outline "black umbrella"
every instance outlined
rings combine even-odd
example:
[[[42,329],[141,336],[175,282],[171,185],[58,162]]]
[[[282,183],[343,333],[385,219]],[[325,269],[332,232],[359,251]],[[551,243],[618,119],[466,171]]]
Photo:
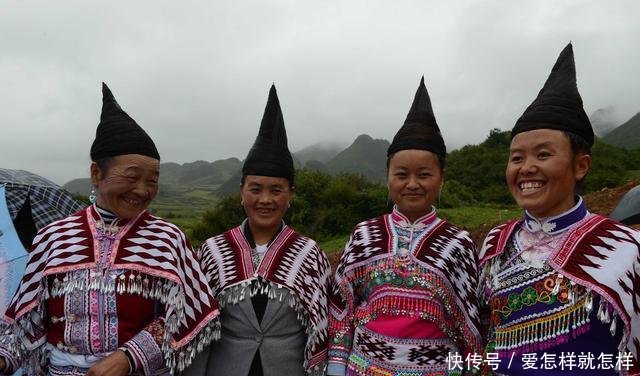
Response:
[[[60,219],[80,210],[84,206],[73,199],[69,193],[54,183],[38,175],[22,170],[12,170],[0,168],[0,315],[4,314],[5,309],[16,290],[25,268],[27,260],[27,252],[37,231],[53,221]],[[0,328],[4,327],[7,323],[0,319]]]
[[[7,207],[17,233],[23,245],[28,249],[36,233],[39,229],[56,220],[63,218],[80,210],[84,205],[74,199],[71,194],[56,184],[38,175],[27,171],[6,169],[0,168],[0,185],[4,185]]]
[[[626,193],[619,202],[615,209],[613,211],[609,217],[613,219],[628,225],[636,224],[640,224],[640,185],[633,188]]]

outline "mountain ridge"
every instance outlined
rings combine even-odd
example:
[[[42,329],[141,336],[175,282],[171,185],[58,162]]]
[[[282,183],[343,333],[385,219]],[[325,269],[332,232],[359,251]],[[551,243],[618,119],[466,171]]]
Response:
[[[628,149],[633,149],[640,148],[640,112],[638,112],[626,122],[610,131],[607,135],[603,137],[603,141],[611,145]]]

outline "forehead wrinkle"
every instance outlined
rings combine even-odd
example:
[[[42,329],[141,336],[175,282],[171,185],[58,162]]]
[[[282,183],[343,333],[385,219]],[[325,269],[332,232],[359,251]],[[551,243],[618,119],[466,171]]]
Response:
[[[124,172],[128,172],[143,173],[148,172],[155,175],[159,175],[159,169],[155,168],[146,168],[142,166],[136,165],[132,165],[128,166],[123,169]]]

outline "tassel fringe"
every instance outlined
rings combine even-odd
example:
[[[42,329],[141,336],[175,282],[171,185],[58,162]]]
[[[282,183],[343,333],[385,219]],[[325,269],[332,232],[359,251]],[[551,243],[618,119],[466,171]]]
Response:
[[[225,289],[217,295],[218,303],[221,309],[230,304],[234,305],[245,299],[248,291],[249,298],[253,298],[256,294],[263,294],[272,300],[276,299],[281,302],[285,301],[288,306],[296,312],[297,318],[304,330],[307,337],[307,342],[305,350],[305,360],[304,365],[308,375],[324,375],[324,370],[326,365],[316,365],[309,367],[308,362],[309,357],[313,352],[318,344],[324,340],[327,334],[312,325],[308,315],[303,304],[294,294],[290,293],[285,298],[284,286],[259,278],[253,278]],[[252,287],[252,281],[258,281]]]
[[[177,334],[186,321],[184,309],[184,294],[179,285],[174,282],[140,273],[127,273],[116,276],[105,275],[91,270],[88,277],[81,273],[73,279],[68,273],[60,280],[59,276],[55,277],[49,290],[45,277],[43,284],[43,302],[51,298],[61,297],[73,291],[97,291],[107,294],[111,293],[139,295],[145,298],[158,301],[166,307],[165,330],[162,348],[166,364],[173,374],[180,373],[191,363],[196,354],[211,342],[220,338],[220,321],[216,319],[206,325],[190,343],[175,350],[171,345],[173,336]],[[14,327],[15,337],[9,350],[18,355],[19,359],[24,359],[26,374],[47,374],[42,370],[48,360],[48,352],[43,345],[46,339],[43,328],[35,328],[33,323],[41,323],[43,316],[41,310],[45,305],[41,303],[38,307],[18,320]],[[27,338],[41,338],[40,342],[32,346],[35,350],[29,349],[25,344],[29,343]]]

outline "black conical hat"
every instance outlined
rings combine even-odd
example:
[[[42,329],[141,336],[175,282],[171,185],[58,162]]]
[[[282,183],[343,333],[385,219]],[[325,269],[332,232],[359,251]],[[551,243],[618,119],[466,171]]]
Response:
[[[286,131],[282,114],[275,86],[272,84],[269,94],[268,100],[261,123],[258,135],[244,162],[242,171],[244,176],[251,175],[278,177],[287,178],[292,185],[294,178],[294,169],[292,156],[288,148]]]
[[[582,100],[577,88],[575,64],[572,45],[570,42],[560,54],[547,80],[535,99],[528,107],[523,114],[517,121],[512,131],[512,137],[519,133],[537,129],[554,129],[573,133],[581,137],[591,146],[594,141],[594,133],[589,119],[584,110]]]
[[[412,149],[427,150],[432,152],[442,157],[446,157],[446,147],[439,128],[436,121],[428,92],[424,83],[424,77],[423,75],[415,95],[413,102],[403,126],[399,129],[387,151],[388,156],[402,150]]]
[[[102,111],[99,124],[96,130],[96,137],[91,147],[90,154],[92,160],[95,161],[114,156],[129,154],[136,154],[148,156],[159,160],[160,156],[153,141],[145,131],[125,112],[122,109],[105,83],[102,83],[103,102]]]

